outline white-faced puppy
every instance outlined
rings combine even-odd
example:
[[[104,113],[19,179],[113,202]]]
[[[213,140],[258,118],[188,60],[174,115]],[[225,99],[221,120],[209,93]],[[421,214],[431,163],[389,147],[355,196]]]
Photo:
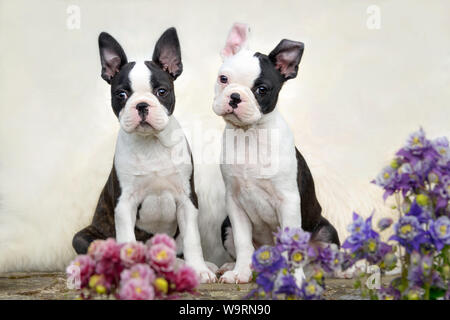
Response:
[[[91,225],[77,233],[73,240],[73,246],[78,253],[85,253],[92,240],[114,237],[121,243],[139,240],[144,241],[156,233],[165,233],[176,238],[182,250],[186,263],[194,268],[199,275],[202,282],[215,282],[217,277],[205,264],[201,247],[197,220],[198,212],[197,198],[194,187],[192,156],[186,139],[177,121],[173,115],[175,105],[174,80],[182,73],[182,66],[179,42],[175,28],[170,28],[162,34],[155,47],[152,61],[129,62],[122,48],[114,38],[105,32],[99,35],[99,45],[103,79],[111,85],[111,96],[112,108],[120,123],[112,171],[102,192]]]
[[[219,70],[213,107],[214,112],[225,120],[226,126],[223,138],[221,169],[226,188],[226,208],[228,216],[222,226],[224,246],[236,260],[233,270],[226,271],[219,281],[229,283],[245,283],[251,280],[251,259],[255,248],[265,244],[273,244],[273,233],[280,227],[300,227],[312,233],[312,240],[340,244],[336,230],[321,214],[321,206],[316,198],[313,178],[304,159],[294,144],[294,137],[286,122],[276,108],[278,95],[285,81],[296,77],[304,47],[303,43],[289,40],[282,40],[269,55],[250,51],[247,47],[248,25],[238,23],[233,25],[222,53],[223,63]]]

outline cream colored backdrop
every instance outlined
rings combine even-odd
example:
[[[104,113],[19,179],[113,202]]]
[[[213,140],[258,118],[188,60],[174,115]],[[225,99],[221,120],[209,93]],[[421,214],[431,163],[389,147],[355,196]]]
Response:
[[[42,222],[42,237],[57,243],[58,238],[52,238],[52,228],[65,228],[65,221],[71,219],[82,227],[91,213],[110,168],[118,124],[109,104],[109,87],[100,77],[97,37],[101,31],[108,31],[122,44],[130,60],[150,59],[155,41],[166,28],[174,25],[178,30],[183,54],[184,72],[176,82],[177,101],[175,115],[185,126],[200,120],[206,126],[222,128],[223,122],[212,113],[213,89],[220,63],[219,52],[234,21],[247,22],[252,28],[251,48],[268,54],[283,37],[306,43],[298,77],[288,82],[280,94],[279,107],[295,133],[297,144],[307,154],[307,159],[320,158],[356,182],[371,180],[410,133],[422,125],[430,136],[450,135],[450,2],[446,0],[421,1],[405,0],[242,1],[175,1],[137,0],[133,1],[43,0],[39,1],[3,0],[0,4],[0,227],[0,249],[31,232],[34,225],[21,224],[26,219],[37,225]],[[69,29],[67,8],[75,4],[80,10],[80,29]],[[367,20],[372,16],[366,11],[373,4],[380,9],[380,29],[368,29]],[[9,223],[14,229],[14,236],[4,233]]]

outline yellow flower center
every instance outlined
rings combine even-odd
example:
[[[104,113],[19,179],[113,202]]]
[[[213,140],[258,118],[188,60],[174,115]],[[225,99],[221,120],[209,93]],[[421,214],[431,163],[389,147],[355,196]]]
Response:
[[[315,286],[312,284],[311,284],[307,286],[306,289],[310,294],[314,294],[316,290]]]
[[[385,178],[383,179],[388,179],[390,176],[391,175],[387,172],[385,172],[383,177]]]
[[[334,263],[336,266],[339,262],[340,261],[336,258],[334,261]]]
[[[303,260],[303,255],[299,252],[295,252],[297,253],[294,253],[292,257],[295,262],[299,262]]]
[[[137,294],[140,294],[142,291],[143,290],[139,287],[136,287],[135,290]]]
[[[320,280],[322,278],[323,274],[323,272],[319,270],[319,271],[316,272],[313,277],[317,280]]]
[[[100,294],[102,294],[106,293],[106,288],[102,285],[97,285],[96,288],[96,292]]]
[[[259,256],[261,260],[268,260],[270,257],[270,253],[267,249],[266,251],[262,251]]]
[[[446,153],[446,149],[445,148],[441,148],[439,151],[440,154],[444,155]]]
[[[77,260],[74,264],[74,265],[79,266],[80,266],[80,262],[78,261]]]
[[[420,139],[418,137],[414,137],[413,140],[413,145],[421,145]]]
[[[297,234],[293,236],[293,239],[297,241],[298,239],[299,241],[299,235]]]
[[[394,300],[394,297],[391,295],[386,295],[384,300]]]
[[[128,257],[131,256],[134,251],[134,249],[130,247],[131,248],[127,248],[126,251],[126,253]]]
[[[441,234],[441,236],[445,236],[447,232],[447,225],[442,225],[439,227],[439,231]]]
[[[138,271],[134,271],[131,275],[132,278],[140,278],[140,275]]]
[[[89,282],[89,287],[94,288],[97,283],[100,279],[100,276],[98,275],[94,275],[90,277]]]
[[[165,250],[161,250],[161,252],[160,250],[156,256],[156,259],[159,261],[164,259],[167,258],[167,252]]]
[[[404,234],[410,233],[412,230],[412,226],[409,224],[405,225],[400,228],[401,233]]]
[[[374,250],[375,252],[376,246],[376,242],[372,240],[370,240],[368,244],[368,247],[369,251],[373,252]]]
[[[168,289],[168,283],[165,279],[160,277],[160,278],[155,279],[154,284],[155,286],[160,292],[167,293]]]

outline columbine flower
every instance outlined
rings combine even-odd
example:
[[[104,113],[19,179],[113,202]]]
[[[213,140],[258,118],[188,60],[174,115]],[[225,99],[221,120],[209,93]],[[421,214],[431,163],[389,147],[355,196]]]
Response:
[[[176,272],[175,281],[176,290],[180,292],[191,292],[198,286],[199,282],[198,276],[192,268],[188,266],[184,265]]]
[[[395,226],[395,235],[390,238],[396,240],[402,245],[406,247],[409,252],[413,249],[419,250],[420,245],[423,241],[423,230],[422,230],[418,220],[415,216],[402,216],[399,220]]]
[[[352,253],[355,252],[361,248],[367,240],[372,239],[378,239],[379,237],[378,233],[373,230],[371,225],[372,215],[364,221],[363,218],[354,212],[353,215],[353,224],[349,225],[348,229],[351,233],[350,237],[347,238],[342,246],[344,248],[350,249]]]
[[[390,186],[393,181],[395,177],[395,170],[390,166],[388,166],[384,168],[383,169],[379,175],[377,176],[373,182],[378,185],[384,188],[386,188]]]
[[[383,218],[379,220],[378,224],[378,228],[382,231],[388,228],[392,225],[393,221],[393,219],[389,218]]]
[[[127,300],[153,300],[155,295],[153,286],[149,283],[145,281],[138,279],[131,279],[120,285],[122,286],[120,288],[119,295],[120,299]]]
[[[137,264],[128,269],[123,270],[120,276],[122,282],[125,282],[132,279],[139,279],[147,282],[152,284],[155,279],[155,274],[153,270],[151,269],[149,265],[145,264]]]
[[[311,280],[307,282],[306,281],[303,283],[302,288],[303,297],[307,300],[316,300],[321,298],[321,295],[323,291],[323,289],[315,280]]]
[[[151,247],[152,246],[158,244],[164,244],[168,247],[175,251],[176,251],[176,243],[174,239],[170,237],[166,234],[155,234],[151,239],[147,241],[147,246]]]
[[[323,270],[328,273],[332,273],[340,270],[343,259],[343,253],[339,251],[338,247],[333,244],[329,244],[319,249],[319,254],[316,261]]]
[[[446,216],[442,216],[437,219],[438,220],[433,221],[433,220],[430,222],[429,231],[437,250],[439,251],[446,245],[450,244],[450,219]]]
[[[155,270],[162,272],[169,272],[173,270],[176,257],[175,251],[173,249],[162,243],[157,243],[159,244],[152,245],[148,251],[147,250],[146,256],[148,261]]]
[[[257,272],[269,272],[273,273],[278,270],[285,267],[286,263],[284,259],[281,255],[279,251],[274,247],[264,245],[254,252],[252,259],[252,265],[253,269]]]
[[[294,276],[290,274],[282,274],[281,272],[280,278],[279,276],[275,284],[276,288],[275,290],[275,294],[284,294],[289,297],[294,297],[299,295],[300,290],[296,284],[296,280]]]
[[[433,147],[437,152],[441,158],[439,162],[440,164],[445,165],[446,165],[449,160],[450,162],[450,153],[449,142],[447,138],[445,137],[439,137],[432,141],[432,145]]]
[[[401,296],[400,292],[396,289],[391,286],[387,286],[389,287],[381,287],[377,294],[379,300],[399,300]]]
[[[410,266],[408,272],[408,279],[411,286],[415,286],[422,287],[426,284],[436,287],[444,288],[444,284],[438,272],[433,269],[433,257],[430,255],[421,256],[417,253],[414,253],[411,258],[411,260],[414,260]]]
[[[146,249],[145,245],[140,242],[133,242],[125,244],[121,247],[120,252],[120,257],[123,264],[127,267],[131,266],[137,263],[141,263],[145,262],[145,255]]]
[[[286,250],[286,249],[294,247],[299,248],[306,248],[310,240],[311,234],[308,232],[306,232],[300,228],[289,228],[287,227],[283,230],[279,230],[275,235],[275,241],[280,251]]]

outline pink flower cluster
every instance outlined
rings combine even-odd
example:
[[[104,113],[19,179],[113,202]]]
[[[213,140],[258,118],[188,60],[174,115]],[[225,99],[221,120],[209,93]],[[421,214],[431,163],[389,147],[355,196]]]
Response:
[[[75,269],[78,273],[82,298],[90,298],[98,294],[109,294],[114,296],[118,299],[131,300],[145,300],[173,298],[176,293],[187,292],[193,293],[199,282],[196,274],[193,269],[185,265],[176,268],[176,243],[172,238],[164,234],[157,234],[145,244],[138,242],[119,244],[112,238],[105,240],[96,240],[92,242],[86,255],[78,255],[67,268],[67,275],[73,278]]]

